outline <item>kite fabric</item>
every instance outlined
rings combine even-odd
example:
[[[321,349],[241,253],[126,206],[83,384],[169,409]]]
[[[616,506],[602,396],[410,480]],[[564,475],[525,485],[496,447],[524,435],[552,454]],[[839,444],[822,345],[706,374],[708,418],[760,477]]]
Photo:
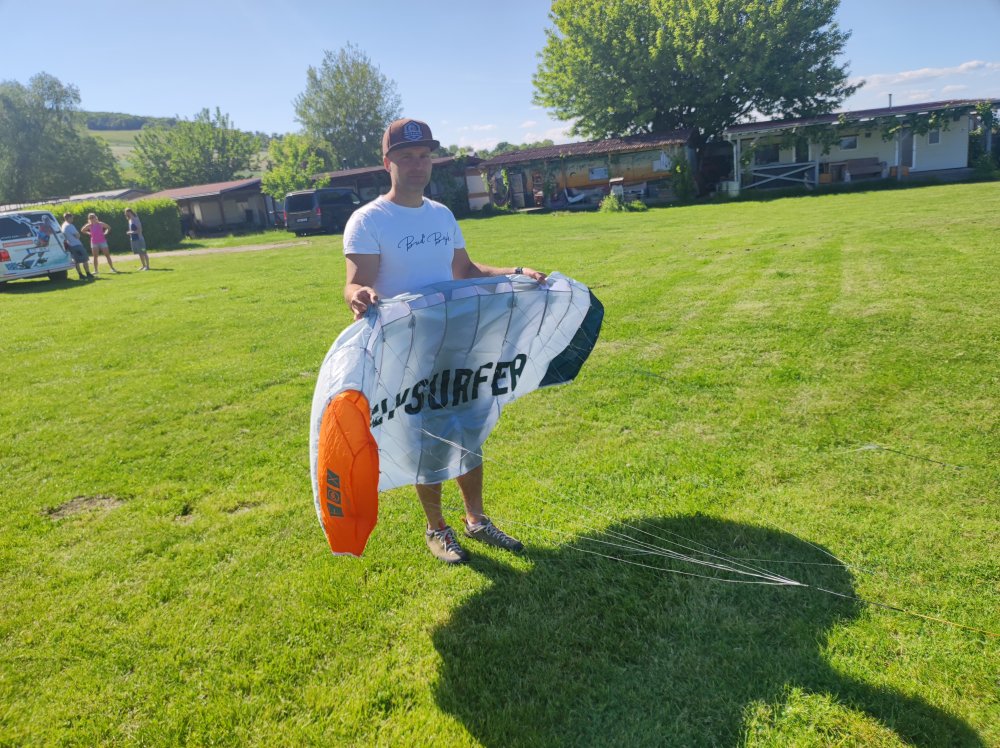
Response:
[[[597,340],[603,316],[603,306],[585,285],[555,272],[542,284],[523,276],[504,276],[444,282],[382,301],[337,338],[321,366],[312,404],[310,448],[314,502],[333,552],[360,555],[377,518],[377,492],[415,483],[432,484],[462,475],[481,464],[481,450],[504,405],[540,387],[568,382],[576,376]]]

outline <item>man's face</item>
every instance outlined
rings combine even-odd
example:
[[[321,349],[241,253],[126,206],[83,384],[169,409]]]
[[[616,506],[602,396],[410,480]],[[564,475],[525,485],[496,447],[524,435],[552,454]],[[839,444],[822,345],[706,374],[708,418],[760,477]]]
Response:
[[[413,146],[398,149],[388,154],[384,159],[384,166],[389,171],[393,183],[407,189],[422,191],[430,182],[432,167],[431,150],[425,146]]]

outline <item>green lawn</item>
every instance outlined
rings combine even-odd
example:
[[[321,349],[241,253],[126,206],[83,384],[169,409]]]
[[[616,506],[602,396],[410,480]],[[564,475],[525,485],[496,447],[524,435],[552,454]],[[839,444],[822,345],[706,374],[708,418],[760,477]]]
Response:
[[[0,745],[219,745],[750,746],[1000,746],[1000,639],[809,589],[737,585],[659,571],[592,555],[619,532],[645,531],[765,566],[809,584],[1000,633],[1000,424],[1000,183],[609,214],[504,216],[462,224],[472,255],[492,264],[557,269],[590,285],[607,308],[602,338],[575,384],[534,393],[509,407],[486,447],[488,510],[529,546],[523,558],[476,547],[470,566],[446,568],[425,551],[420,508],[409,489],[383,493],[380,522],[362,560],[331,557],[313,511],[308,471],[308,420],[315,375],[326,349],[350,318],[339,296],[343,277],[339,235],[275,251],[155,258],[153,272],[104,275],[95,283],[29,281],[0,289],[3,336],[0,472]],[[445,499],[457,523],[455,489]],[[704,573],[678,561],[665,568]]]

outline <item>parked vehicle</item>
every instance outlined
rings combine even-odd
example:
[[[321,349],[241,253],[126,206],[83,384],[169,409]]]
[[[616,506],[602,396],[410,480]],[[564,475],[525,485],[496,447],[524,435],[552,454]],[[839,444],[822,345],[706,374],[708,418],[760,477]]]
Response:
[[[285,198],[284,211],[284,221],[286,228],[300,236],[313,232],[333,232],[342,230],[351,214],[361,206],[362,201],[355,191],[349,188],[320,188],[289,193]]]
[[[0,214],[0,282],[47,275],[51,280],[66,280],[69,269],[75,265],[65,247],[65,240],[58,222],[49,211],[19,211]]]

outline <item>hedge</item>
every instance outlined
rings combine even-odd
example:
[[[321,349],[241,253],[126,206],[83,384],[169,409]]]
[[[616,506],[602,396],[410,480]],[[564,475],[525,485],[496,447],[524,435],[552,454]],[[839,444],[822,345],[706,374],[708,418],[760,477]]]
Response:
[[[141,220],[147,248],[153,250],[177,246],[183,240],[178,206],[174,200],[160,198],[130,201],[114,200],[92,200],[61,203],[38,207],[51,211],[61,223],[66,212],[74,215],[74,223],[79,230],[86,224],[88,213],[95,213],[99,219],[111,227],[108,237],[109,248],[112,253],[132,253],[127,232],[127,221],[123,211],[130,207]]]

